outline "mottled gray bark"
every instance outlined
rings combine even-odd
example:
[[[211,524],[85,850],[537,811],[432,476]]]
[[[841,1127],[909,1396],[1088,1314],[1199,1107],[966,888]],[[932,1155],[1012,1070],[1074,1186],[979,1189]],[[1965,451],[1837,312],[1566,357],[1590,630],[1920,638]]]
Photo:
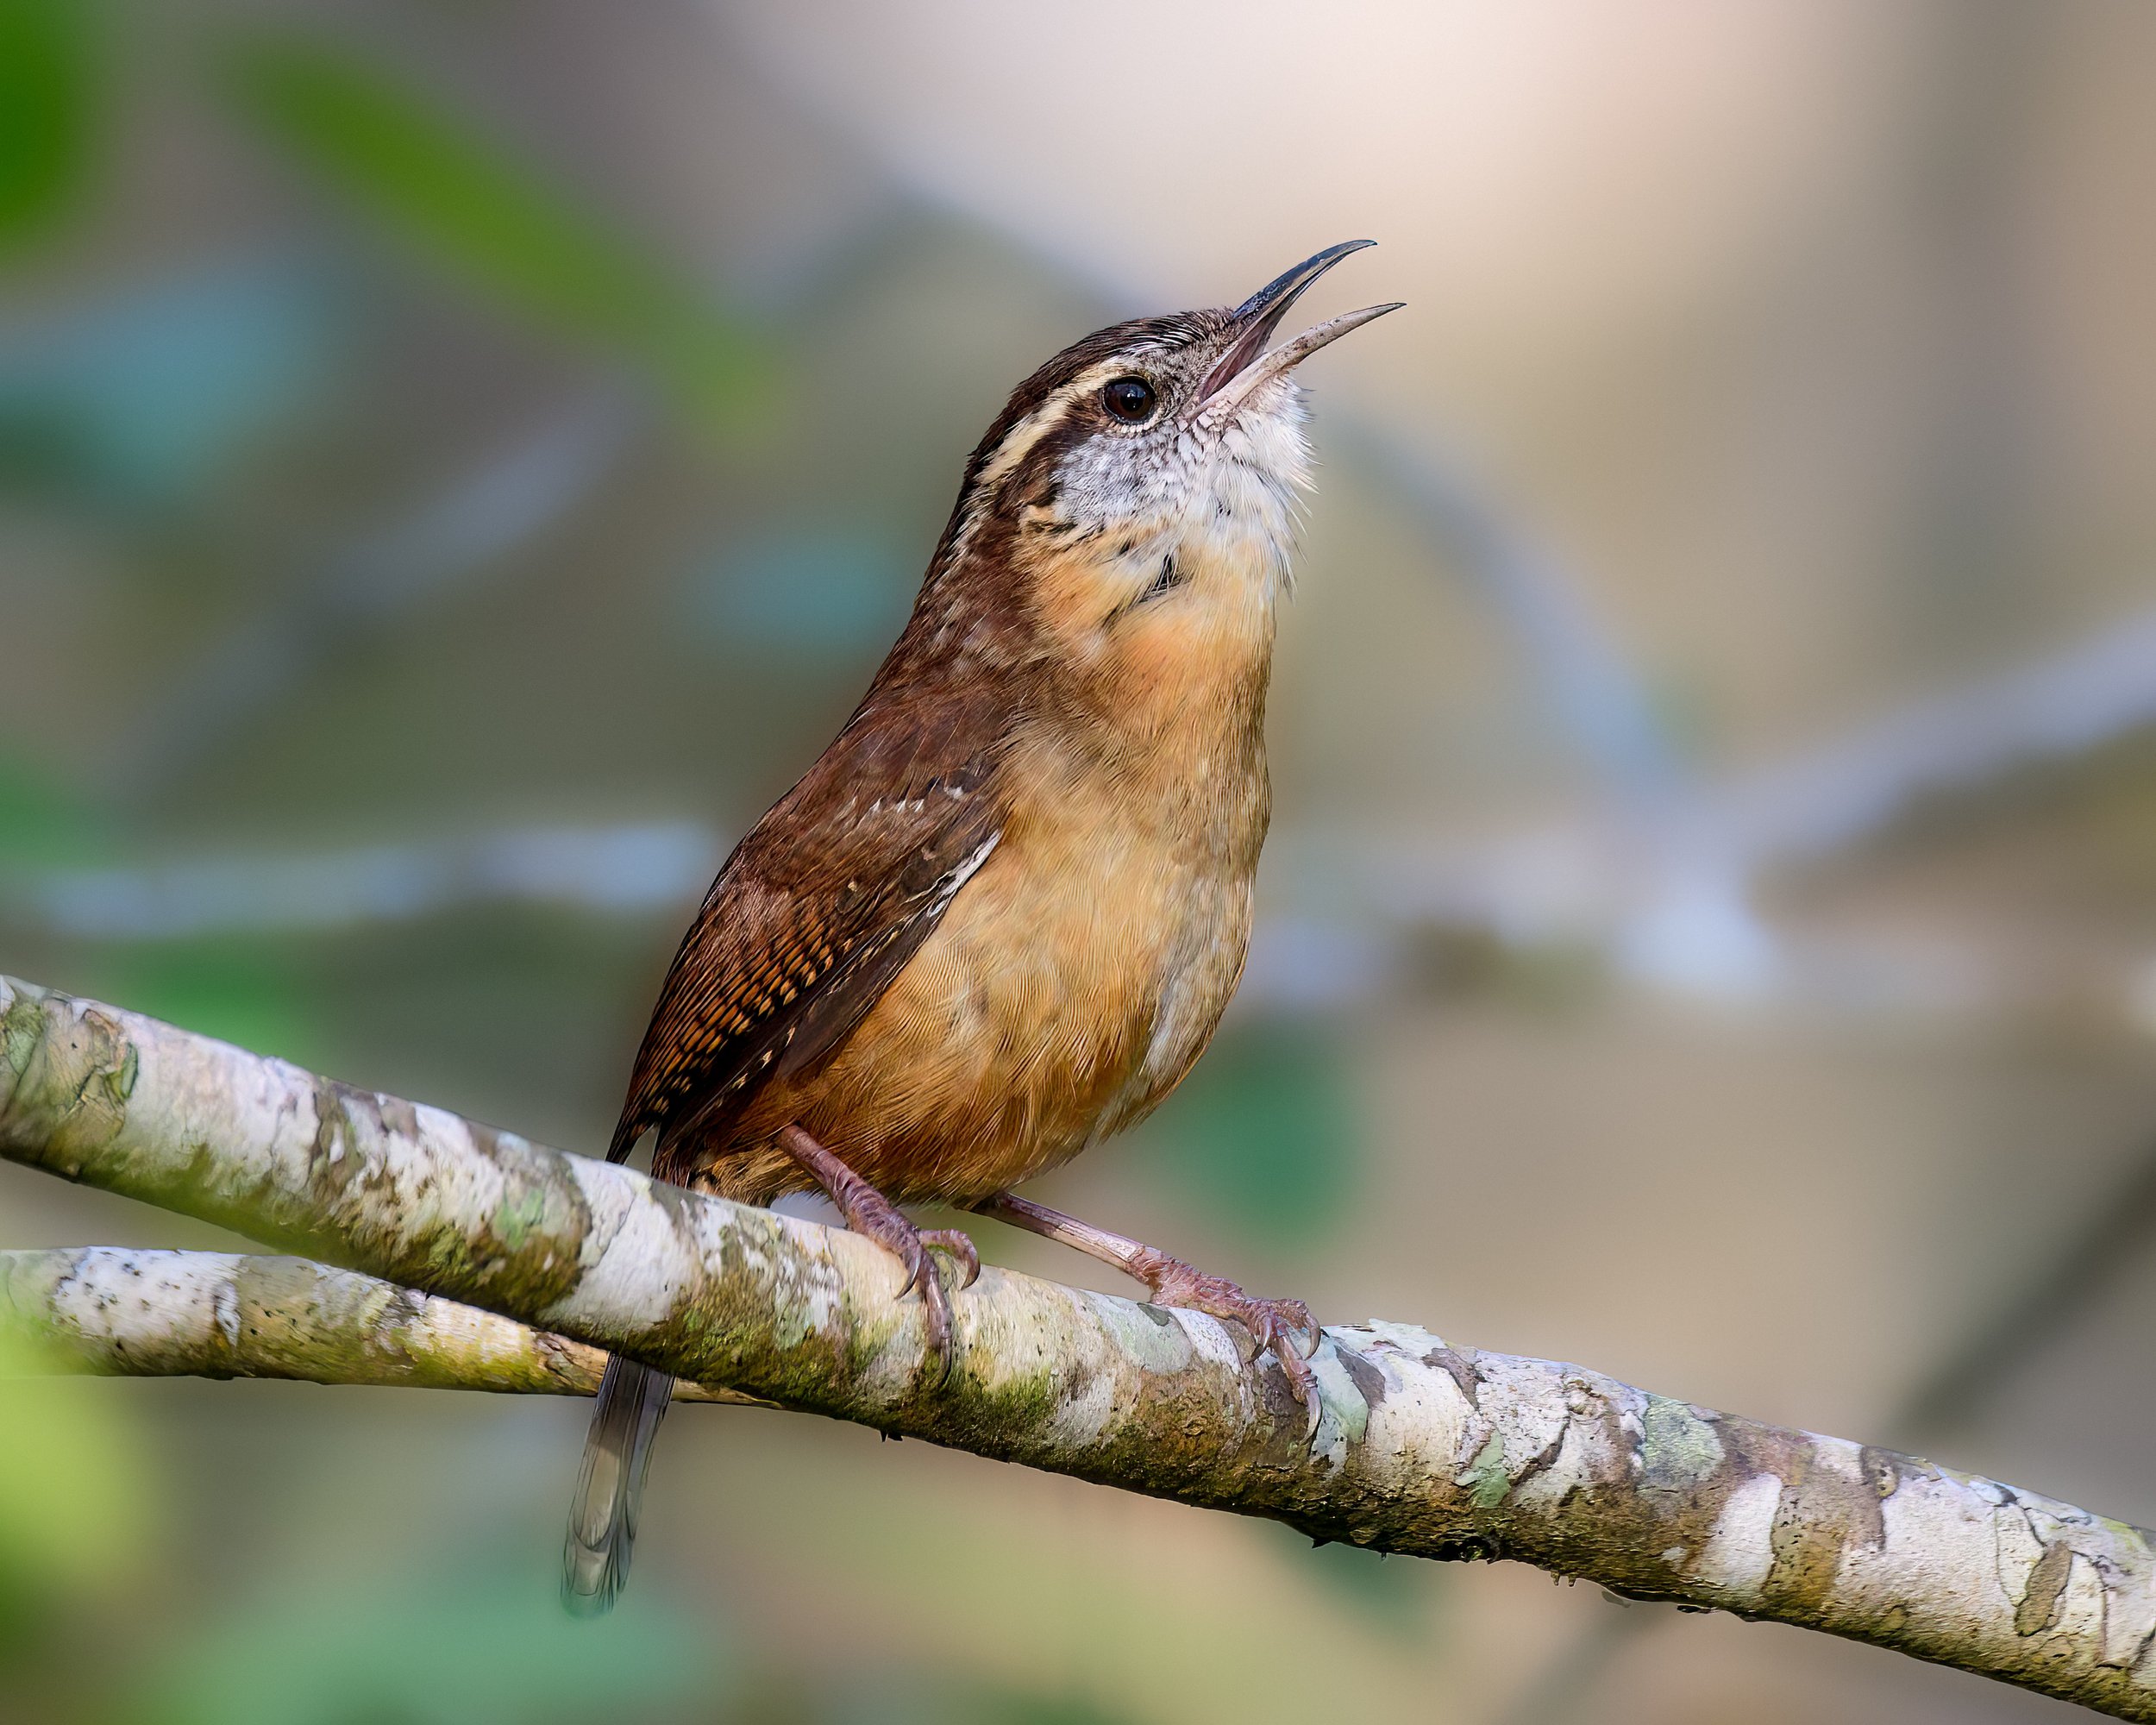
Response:
[[[93,1246],[0,1252],[0,1327],[31,1344],[31,1358],[44,1370],[118,1376],[280,1378],[330,1383],[585,1396],[595,1394],[606,1357],[602,1350],[488,1312],[361,1274],[290,1257]],[[684,1382],[676,1385],[673,1399],[770,1406],[758,1398]]]
[[[133,1015],[0,980],[0,1154],[749,1395],[984,1454],[1187,1502],[1282,1520],[1316,1537],[1432,1558],[1514,1558],[1634,1596],[1729,1610],[1861,1639],[2138,1720],[2156,1720],[2156,1564],[2143,1531],[1912,1457],[1769,1426],[1652,1395],[1579,1367],[1454,1348],[1423,1330],[1385,1323],[1330,1329],[1314,1362],[1320,1394],[1313,1429],[1272,1360],[1249,1369],[1214,1321],[995,1270],[955,1298],[955,1368],[940,1383],[924,1350],[919,1302],[895,1298],[903,1273],[869,1242],[795,1219],[688,1194],[429,1108],[347,1088]]]

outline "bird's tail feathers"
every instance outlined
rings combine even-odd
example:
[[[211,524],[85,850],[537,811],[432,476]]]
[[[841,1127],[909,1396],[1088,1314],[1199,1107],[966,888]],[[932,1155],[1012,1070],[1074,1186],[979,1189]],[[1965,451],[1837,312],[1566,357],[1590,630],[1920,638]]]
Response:
[[[613,1355],[608,1358],[595,1403],[571,1511],[564,1553],[562,1599],[571,1614],[581,1616],[600,1615],[611,1609],[627,1576],[653,1440],[669,1402],[674,1379],[661,1371]]]

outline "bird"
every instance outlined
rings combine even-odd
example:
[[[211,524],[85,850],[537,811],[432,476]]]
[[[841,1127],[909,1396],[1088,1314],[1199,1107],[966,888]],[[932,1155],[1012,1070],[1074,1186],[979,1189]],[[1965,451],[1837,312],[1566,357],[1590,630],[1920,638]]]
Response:
[[[836,739],[723,863],[664,979],[607,1155],[621,1162],[650,1133],[654,1177],[752,1205],[815,1190],[899,1260],[924,1305],[930,1371],[950,1371],[952,1290],[978,1276],[979,1255],[962,1231],[916,1228],[899,1207],[932,1202],[987,1214],[1075,1247],[1127,1272],[1161,1304],[1206,1312],[1248,1333],[1250,1361],[1269,1349],[1307,1408],[1319,1330],[1302,1302],[1258,1298],[1151,1247],[1020,1197],[1011,1189],[1144,1118],[1175,1087],[1205,1049],[1242,974],[1251,924],[1254,875],[1271,812],[1263,724],[1277,617],[1311,465],[1299,364],[1400,303],[1349,311],[1271,346],[1286,313],[1318,278],[1372,241],[1332,245],[1281,274],[1238,306],[1134,318],[1066,347],[1019,384],[966,462],[958,496],[904,629]],[[604,1368],[571,1511],[561,1594],[579,1615],[609,1609],[626,1578],[650,1452],[674,1380],[617,1354]]]

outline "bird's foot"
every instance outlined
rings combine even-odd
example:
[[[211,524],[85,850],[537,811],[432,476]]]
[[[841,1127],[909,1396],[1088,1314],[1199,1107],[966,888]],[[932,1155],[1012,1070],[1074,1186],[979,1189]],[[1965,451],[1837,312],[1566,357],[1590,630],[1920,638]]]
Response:
[[[939,1252],[950,1256],[965,1271],[960,1288],[971,1287],[980,1273],[979,1256],[968,1236],[957,1230],[917,1228],[884,1195],[798,1126],[788,1126],[780,1140],[788,1153],[808,1170],[844,1215],[849,1229],[875,1241],[898,1258],[908,1275],[899,1298],[918,1289],[924,1302],[929,1351],[936,1360],[937,1382],[948,1377],[951,1364],[953,1327],[949,1294],[931,1254]]]
[[[1112,1265],[1145,1285],[1160,1305],[1201,1312],[1239,1327],[1250,1335],[1256,1346],[1245,1362],[1269,1348],[1279,1361],[1291,1393],[1309,1415],[1314,1430],[1319,1408],[1314,1376],[1307,1362],[1322,1341],[1322,1331],[1306,1305],[1296,1299],[1269,1300],[1252,1297],[1233,1283],[1206,1275],[1156,1249],[1006,1191],[974,1202],[970,1208],[1034,1233],[1069,1245]],[[1293,1339],[1307,1336],[1307,1345],[1299,1346]]]
[[[908,1275],[899,1298],[918,1289],[924,1302],[929,1347],[936,1360],[938,1382],[949,1376],[953,1353],[953,1325],[949,1291],[934,1260],[937,1253],[949,1255],[963,1272],[959,1288],[969,1287],[979,1275],[979,1258],[969,1239],[958,1230],[919,1230],[874,1188],[865,1188],[865,1197],[844,1208],[849,1229],[872,1239],[898,1258]]]
[[[1270,1299],[1249,1295],[1236,1283],[1200,1271],[1150,1246],[1133,1257],[1128,1271],[1150,1290],[1157,1305],[1200,1312],[1238,1326],[1249,1333],[1256,1346],[1250,1358],[1269,1349],[1279,1361],[1294,1398],[1307,1410],[1315,1394],[1314,1375],[1308,1363],[1321,1341],[1321,1330],[1306,1303],[1293,1298]]]

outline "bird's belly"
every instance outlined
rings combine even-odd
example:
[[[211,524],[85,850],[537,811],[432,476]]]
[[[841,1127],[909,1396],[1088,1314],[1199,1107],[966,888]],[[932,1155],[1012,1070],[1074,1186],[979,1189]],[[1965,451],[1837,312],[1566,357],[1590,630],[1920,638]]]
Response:
[[[1069,1158],[1100,1137],[1139,1120],[1175,1086],[1204,1048],[1239,976],[1250,929],[1255,840],[1246,847],[1144,842],[1125,831],[1088,834],[1067,829],[1012,835],[954,902],[945,919],[839,1051],[820,1068],[776,1087],[743,1124],[749,1139],[796,1119],[874,1184],[898,1200],[969,1199],[1002,1189]],[[768,1157],[756,1156],[766,1176],[744,1184],[793,1183]]]

